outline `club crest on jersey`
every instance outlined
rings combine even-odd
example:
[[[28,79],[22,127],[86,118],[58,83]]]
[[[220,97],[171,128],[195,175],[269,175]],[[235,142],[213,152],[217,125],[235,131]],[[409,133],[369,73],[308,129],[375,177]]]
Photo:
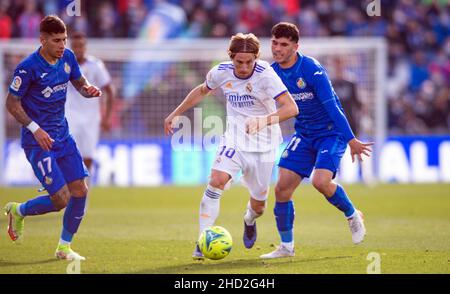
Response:
[[[300,77],[297,81],[297,85],[300,89],[304,89],[306,87],[306,83],[303,78]]]
[[[71,70],[71,67],[66,63],[68,62],[65,62],[64,67],[64,71],[68,74],[70,74]]]
[[[12,83],[11,84],[11,88],[16,91],[18,91],[22,83],[22,81],[21,77],[17,76],[16,75],[13,79]]]
[[[53,183],[53,179],[51,177],[47,176],[45,176],[44,180],[46,184],[47,185],[51,185]]]
[[[247,83],[246,87],[246,91],[249,93],[251,93],[253,89],[251,83]]]

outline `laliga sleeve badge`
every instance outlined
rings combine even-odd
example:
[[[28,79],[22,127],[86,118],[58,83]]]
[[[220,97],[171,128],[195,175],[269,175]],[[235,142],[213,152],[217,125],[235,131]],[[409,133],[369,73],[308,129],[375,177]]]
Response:
[[[11,85],[10,85],[13,90],[17,91],[19,90],[22,83],[22,81],[21,77],[17,76],[15,76],[12,81]]]

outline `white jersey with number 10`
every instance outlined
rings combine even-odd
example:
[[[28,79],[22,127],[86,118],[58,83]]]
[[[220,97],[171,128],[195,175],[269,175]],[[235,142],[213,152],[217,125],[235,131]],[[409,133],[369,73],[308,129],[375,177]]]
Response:
[[[223,140],[226,146],[233,146],[238,150],[250,152],[264,152],[278,148],[282,141],[281,130],[278,124],[276,123],[263,129],[254,135],[247,135],[245,128],[245,123],[248,118],[252,117],[265,116],[276,111],[276,99],[288,90],[268,62],[257,59],[252,75],[245,79],[238,78],[235,74],[232,62],[223,62],[212,68],[207,75],[206,80],[206,85],[211,90],[221,88],[227,101],[227,125]]]

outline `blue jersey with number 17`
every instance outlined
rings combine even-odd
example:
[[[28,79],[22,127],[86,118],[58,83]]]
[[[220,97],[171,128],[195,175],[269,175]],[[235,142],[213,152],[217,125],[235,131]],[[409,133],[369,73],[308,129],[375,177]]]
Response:
[[[78,80],[81,76],[80,69],[73,52],[66,48],[63,55],[54,65],[48,63],[39,52],[41,47],[22,61],[15,70],[13,80],[9,88],[10,93],[20,98],[22,106],[27,115],[34,121],[44,130],[57,142],[61,142],[67,139],[69,135],[68,126],[65,116],[65,105],[68,82],[71,80]],[[32,147],[39,146],[31,132],[23,126],[21,134],[22,142],[22,147]]]
[[[296,133],[300,135],[313,138],[337,135],[343,136],[346,142],[355,137],[344,114],[344,111],[327,75],[326,71],[316,59],[297,53],[298,59],[294,65],[289,68],[281,68],[278,63],[273,63],[272,66],[275,71],[280,77],[292,96],[296,102],[299,109],[295,124]]]

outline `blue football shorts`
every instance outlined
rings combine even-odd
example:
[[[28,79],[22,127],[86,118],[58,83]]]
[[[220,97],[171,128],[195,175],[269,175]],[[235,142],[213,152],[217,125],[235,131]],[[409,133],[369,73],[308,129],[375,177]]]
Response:
[[[89,176],[88,170],[84,164],[80,153],[72,136],[69,136],[64,142],[54,142],[51,151],[46,151],[39,147],[25,147],[24,149],[26,156],[32,167],[36,176],[48,193],[52,195],[61,189],[66,183],[70,183],[76,180],[82,179]]]
[[[305,137],[295,133],[291,140],[282,153],[278,166],[292,171],[298,174],[303,178],[309,178],[314,168],[319,169],[326,169],[332,172],[334,178],[339,167],[340,161],[344,154],[347,147],[347,143],[342,136],[337,135],[314,138]]]

